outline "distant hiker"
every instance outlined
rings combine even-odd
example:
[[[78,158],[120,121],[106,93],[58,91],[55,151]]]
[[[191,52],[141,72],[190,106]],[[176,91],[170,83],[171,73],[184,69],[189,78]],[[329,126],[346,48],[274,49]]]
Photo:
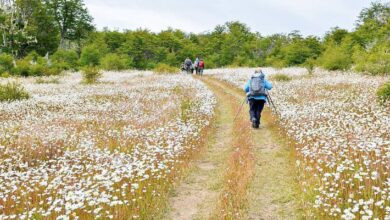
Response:
[[[200,59],[199,64],[199,68],[198,66],[199,70],[199,75],[203,75],[203,71],[205,66],[204,65],[204,60],[202,59]]]
[[[194,64],[195,70],[197,75],[198,73],[199,75],[199,58],[197,57]]]
[[[187,57],[184,62],[185,68],[187,72],[188,73],[193,72],[193,65],[191,59],[188,57]]]
[[[272,88],[272,84],[268,81],[265,78],[265,77],[264,73],[260,70],[254,73],[251,78],[245,85],[244,89],[246,93],[248,100],[250,109],[249,114],[250,112],[250,119],[252,123],[252,127],[255,128],[259,128],[261,116],[261,114],[267,99],[267,94],[266,90],[271,90]]]

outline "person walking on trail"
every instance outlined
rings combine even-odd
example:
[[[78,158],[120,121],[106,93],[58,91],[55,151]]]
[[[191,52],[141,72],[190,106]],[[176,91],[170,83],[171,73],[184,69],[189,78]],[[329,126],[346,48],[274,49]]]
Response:
[[[201,75],[203,75],[203,71],[205,66],[204,65],[204,60],[202,59],[201,58],[198,65],[199,71],[199,75],[203,76]]]
[[[265,74],[260,70],[255,72],[247,82],[245,85],[244,89],[246,93],[250,109],[249,114],[250,112],[250,119],[253,128],[259,128],[260,124],[261,114],[267,99],[267,94],[266,90],[270,90],[272,89],[272,85],[269,81],[265,79]]]
[[[199,74],[199,58],[197,57],[194,64],[195,68],[196,74]]]
[[[184,62],[185,68],[187,72],[188,73],[192,72],[193,65],[191,59],[188,57],[187,57]]]

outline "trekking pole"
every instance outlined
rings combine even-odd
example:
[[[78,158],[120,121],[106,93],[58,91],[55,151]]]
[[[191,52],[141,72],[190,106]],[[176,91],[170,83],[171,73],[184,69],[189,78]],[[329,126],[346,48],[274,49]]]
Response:
[[[237,118],[240,112],[241,111],[244,104],[247,99],[247,98],[246,96],[242,103],[237,113],[236,114],[236,115],[233,121],[234,122]]]
[[[267,98],[270,104],[270,106],[272,106],[274,110],[277,115],[280,115],[271,97],[268,91],[266,91],[267,95]]]

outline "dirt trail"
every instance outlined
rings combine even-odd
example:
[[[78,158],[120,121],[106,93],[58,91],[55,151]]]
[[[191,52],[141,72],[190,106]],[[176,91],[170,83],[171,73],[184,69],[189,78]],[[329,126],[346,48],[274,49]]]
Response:
[[[216,117],[214,123],[213,131],[210,136],[208,144],[205,148],[205,152],[202,152],[201,159],[193,164],[192,167],[182,183],[174,191],[175,196],[171,198],[171,212],[170,219],[207,219],[211,216],[217,205],[219,194],[223,185],[223,177],[226,167],[225,163],[229,154],[232,150],[231,146],[233,127],[233,113],[230,105],[219,96],[217,95],[218,102],[216,112]]]
[[[252,134],[255,157],[255,170],[253,179],[248,192],[248,202],[247,219],[302,219],[302,213],[299,186],[295,178],[294,159],[292,153],[292,149],[288,146],[286,138],[281,135],[268,108],[266,108],[262,115],[261,126],[259,130],[251,130]],[[239,102],[242,98],[243,93],[238,89],[216,79],[208,79],[213,82],[213,86],[219,86],[224,88],[226,92],[235,98]],[[243,110],[246,114],[249,109],[246,104]],[[246,115],[243,117],[249,117]]]
[[[302,219],[300,207],[300,195],[299,186],[295,177],[294,162],[291,150],[288,147],[285,137],[281,137],[277,130],[277,126],[273,122],[269,112],[265,111],[263,114],[261,129],[254,131],[256,159],[255,172],[254,178],[248,193],[249,206],[248,213],[248,219]]]
[[[215,94],[218,100],[215,125],[215,129],[205,152],[201,155],[201,159],[193,166],[185,180],[176,190],[176,196],[172,198],[170,202],[172,209],[170,219],[209,219],[215,215],[215,211],[223,184],[227,159],[233,148],[233,118],[244,94],[238,89],[231,86],[226,83],[210,77],[204,77],[203,80]],[[295,179],[294,163],[291,154],[291,150],[286,143],[284,138],[280,135],[268,109],[263,113],[262,124],[260,130],[249,130],[250,134],[248,136],[252,145],[255,156],[254,174],[250,186],[247,190],[247,204],[243,204],[245,208],[244,219],[301,219],[298,186]],[[247,115],[248,108],[245,104],[239,117],[242,121]]]

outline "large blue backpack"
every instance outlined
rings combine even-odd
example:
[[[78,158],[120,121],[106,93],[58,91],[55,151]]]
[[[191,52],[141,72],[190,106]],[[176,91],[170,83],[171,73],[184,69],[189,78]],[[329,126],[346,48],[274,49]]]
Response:
[[[265,75],[262,73],[261,72],[258,76],[257,74],[251,77],[250,85],[249,88],[250,96],[267,96],[265,85]]]

